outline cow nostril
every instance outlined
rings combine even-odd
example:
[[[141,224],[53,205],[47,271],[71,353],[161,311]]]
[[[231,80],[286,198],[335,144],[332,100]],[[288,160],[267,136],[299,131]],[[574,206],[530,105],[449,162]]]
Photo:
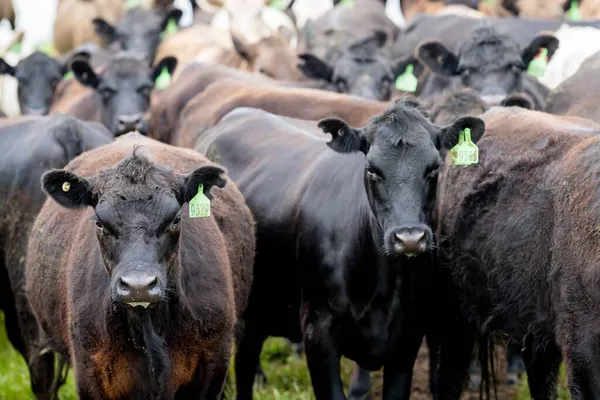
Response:
[[[395,248],[396,252],[400,254],[413,255],[423,253],[427,250],[427,244],[426,235],[424,231],[420,230],[403,230],[405,231],[396,232],[394,236],[395,242]]]

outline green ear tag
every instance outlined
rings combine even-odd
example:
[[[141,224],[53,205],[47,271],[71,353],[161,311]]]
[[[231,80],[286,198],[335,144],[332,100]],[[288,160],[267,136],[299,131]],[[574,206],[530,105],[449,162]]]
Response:
[[[287,7],[286,1],[284,0],[270,0],[269,5],[269,7],[273,8],[280,11],[284,11]]]
[[[162,90],[166,88],[170,85],[171,79],[171,75],[168,70],[167,67],[163,67],[160,73],[157,77],[155,81],[155,89],[158,90]]]
[[[568,19],[575,21],[577,21],[581,20],[581,12],[579,8],[579,2],[575,0],[571,0],[570,5],[570,7],[568,11]]]
[[[539,54],[530,62],[527,70],[529,74],[535,77],[543,77],[546,71],[548,64],[548,50],[545,48],[541,48]]]
[[[15,54],[20,54],[21,52],[21,43],[19,42],[15,43],[14,44],[10,49],[10,53],[11,52]]]
[[[418,81],[417,77],[413,73],[414,69],[414,65],[408,64],[404,72],[398,76],[395,82],[395,86],[397,90],[413,93],[416,91],[418,85]]]
[[[125,9],[129,9],[139,7],[141,6],[140,1],[141,0],[127,0],[125,5]]]
[[[63,75],[63,80],[67,80],[72,78],[74,75],[72,70],[70,70]]]
[[[172,18],[170,18],[167,23],[164,30],[160,33],[160,38],[163,39],[170,36],[174,34],[178,31],[178,26],[176,21]]]
[[[198,191],[197,195],[192,198],[189,202],[189,214],[190,218],[201,218],[210,216],[210,200],[204,195],[203,190],[203,185],[199,185]]]
[[[341,0],[339,4],[343,6],[353,7],[355,3],[354,4],[354,0]]]
[[[450,160],[453,165],[462,166],[474,164],[478,164],[478,148],[472,141],[469,127],[459,133],[459,141],[457,145],[453,147],[450,151]]]

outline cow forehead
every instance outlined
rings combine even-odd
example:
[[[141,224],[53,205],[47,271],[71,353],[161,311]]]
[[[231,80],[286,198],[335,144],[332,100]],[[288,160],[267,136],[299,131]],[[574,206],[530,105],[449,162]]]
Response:
[[[380,142],[384,146],[390,145],[395,148],[408,147],[419,147],[423,146],[430,147],[428,144],[432,144],[431,135],[438,128],[415,108],[397,107],[399,108],[389,110],[380,116],[373,119],[370,124],[365,127],[366,134],[373,144]]]
[[[491,66],[499,66],[513,63],[518,64],[522,63],[521,55],[517,46],[511,43],[495,42],[491,42],[487,43],[481,43],[476,46],[466,49],[459,54],[459,66],[479,68],[482,69]]]

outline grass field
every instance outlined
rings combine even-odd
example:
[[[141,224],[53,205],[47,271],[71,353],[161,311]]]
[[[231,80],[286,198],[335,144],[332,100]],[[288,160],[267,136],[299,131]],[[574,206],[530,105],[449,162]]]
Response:
[[[255,400],[307,400],[314,399],[310,389],[310,380],[304,359],[298,359],[290,345],[284,339],[271,338],[266,343],[261,357],[261,361],[269,381],[267,385],[256,387]],[[34,398],[30,390],[28,370],[24,361],[8,342],[4,328],[3,314],[0,312],[0,400],[28,400]],[[60,400],[76,400],[73,377],[70,375],[66,385],[60,390]],[[344,382],[347,386],[352,370],[352,363],[345,359],[342,365]],[[569,396],[565,388],[566,379],[563,371],[561,371],[561,389],[559,393],[559,400],[568,400]],[[530,400],[526,382],[523,382],[522,388],[517,396],[517,400]]]

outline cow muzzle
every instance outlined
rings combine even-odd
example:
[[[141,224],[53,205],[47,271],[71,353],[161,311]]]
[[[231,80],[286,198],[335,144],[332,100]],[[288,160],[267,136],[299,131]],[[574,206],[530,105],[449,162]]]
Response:
[[[403,255],[410,257],[425,253],[428,248],[429,240],[427,232],[421,228],[402,228],[393,233],[392,241],[394,250],[397,255]]]
[[[161,301],[164,296],[164,290],[157,275],[150,273],[135,271],[125,273],[115,281],[116,286],[114,294],[114,300],[121,303],[134,307],[142,307],[146,308]]]

